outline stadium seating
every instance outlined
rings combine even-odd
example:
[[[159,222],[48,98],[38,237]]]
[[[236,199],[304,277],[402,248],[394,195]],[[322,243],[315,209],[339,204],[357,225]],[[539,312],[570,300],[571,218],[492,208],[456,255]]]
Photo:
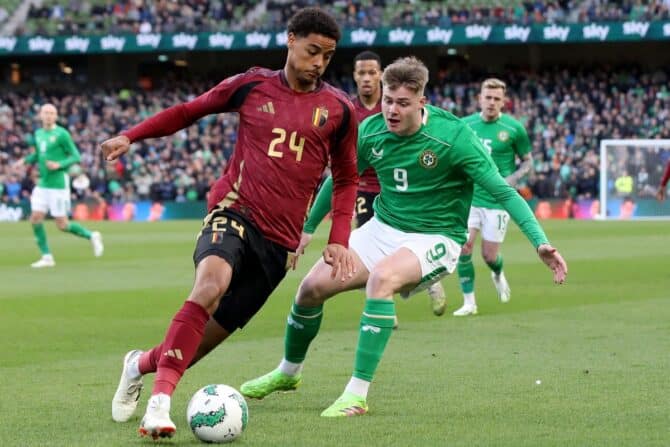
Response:
[[[82,190],[72,191],[80,198],[96,193],[111,201],[124,201],[138,198],[160,200],[192,200],[203,199],[209,186],[220,173],[232,151],[236,140],[237,117],[233,114],[210,116],[171,137],[147,141],[134,145],[131,155],[111,167],[102,162],[97,146],[100,142],[161,109],[185,100],[207,89],[211,83],[194,82],[184,85],[167,85],[154,91],[93,89],[89,91],[74,93],[37,91],[27,96],[11,93],[0,93],[0,141],[7,143],[0,145],[0,182],[3,186],[2,200],[9,201],[28,196],[34,171],[21,171],[18,177],[12,175],[11,165],[31,149],[30,133],[39,125],[36,115],[38,103],[53,101],[60,111],[60,123],[69,129],[82,154],[82,167],[91,184]],[[510,72],[507,79],[511,91],[508,107],[511,113],[523,121],[531,137],[535,162],[535,173],[530,177],[528,185],[535,197],[595,197],[598,191],[598,143],[601,138],[653,138],[670,134],[670,95],[667,72],[643,73],[631,68],[615,71],[563,72]],[[440,77],[427,93],[429,101],[462,116],[476,111],[476,94],[481,76],[455,80]],[[351,86],[348,76],[332,79],[335,84],[345,88]],[[17,181],[21,186],[19,195],[9,195],[7,191],[15,191]],[[660,167],[649,167],[649,172]]]
[[[283,29],[288,18],[300,7],[318,4],[313,0],[286,1],[282,0],[188,0],[179,2],[139,0],[70,0],[66,2],[54,0],[43,0],[39,7],[32,7],[24,24],[18,28],[17,34],[29,35],[36,34],[52,35],[157,32],[245,30],[265,29],[272,30]],[[664,20],[670,18],[670,5],[665,0],[654,0],[647,2],[604,2],[596,0],[567,1],[463,0],[452,2],[433,1],[341,0],[321,6],[330,10],[345,27],[362,27],[432,25],[446,26],[465,23],[570,23],[612,20]],[[10,0],[6,2],[10,8],[19,1]]]

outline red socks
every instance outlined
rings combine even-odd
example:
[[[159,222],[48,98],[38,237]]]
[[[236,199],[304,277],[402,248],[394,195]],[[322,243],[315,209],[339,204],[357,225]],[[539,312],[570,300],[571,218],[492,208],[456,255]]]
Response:
[[[192,301],[186,301],[183,306],[174,317],[163,342],[141,356],[139,360],[139,371],[143,374],[155,371],[157,372],[152,391],[152,395],[163,393],[171,396],[177,384],[194,357],[203,336],[205,326],[210,317],[207,311],[200,305]]]

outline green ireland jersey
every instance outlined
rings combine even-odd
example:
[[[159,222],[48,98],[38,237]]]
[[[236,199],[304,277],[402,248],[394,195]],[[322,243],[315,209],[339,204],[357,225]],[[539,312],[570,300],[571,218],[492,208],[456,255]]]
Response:
[[[472,129],[488,151],[503,177],[511,175],[516,169],[516,157],[521,158],[531,151],[531,144],[527,132],[521,123],[507,114],[500,114],[499,118],[493,121],[484,121],[480,113],[476,113],[462,118]],[[493,196],[480,186],[475,185],[472,206],[493,209],[502,209],[503,207],[495,200]]]
[[[378,175],[381,191],[374,203],[375,216],[383,222],[401,231],[429,234],[442,234],[461,244],[467,240],[467,219],[472,199],[474,182],[478,184],[508,211],[517,224],[536,247],[548,241],[537,221],[526,203],[502,177],[485,147],[466,124],[452,114],[438,107],[427,105],[424,109],[422,127],[415,133],[408,136],[399,136],[389,131],[382,114],[373,115],[360,124],[358,142],[358,168],[361,173],[368,167],[374,168]]]
[[[56,189],[62,189],[69,188],[69,184],[68,167],[80,161],[80,154],[73,141],[68,131],[64,128],[57,125],[52,130],[40,129],[35,132],[34,139],[34,143],[36,151],[25,158],[25,162],[31,164],[37,163],[39,172],[39,177],[38,186],[45,188]],[[49,170],[47,166],[48,161],[58,162],[61,168],[54,170]]]

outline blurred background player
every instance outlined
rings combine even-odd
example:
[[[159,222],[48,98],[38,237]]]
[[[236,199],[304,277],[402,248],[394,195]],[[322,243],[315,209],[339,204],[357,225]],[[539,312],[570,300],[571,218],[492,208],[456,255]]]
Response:
[[[468,116],[463,119],[474,131],[490,154],[501,174],[512,187],[516,187],[518,183],[532,168],[531,144],[524,126],[517,120],[501,112],[506,100],[506,84],[499,79],[489,78],[482,83],[479,99],[480,112]],[[454,312],[455,316],[477,315],[477,308],[474,290],[475,271],[472,261],[473,248],[479,232],[482,236],[481,249],[482,257],[492,272],[491,276],[500,301],[505,303],[510,300],[511,290],[503,272],[503,259],[499,251],[500,246],[504,239],[509,219],[509,215],[493,196],[478,185],[475,185],[468,223],[469,236],[467,242],[463,245],[458,265],[460,284],[464,299],[464,305]],[[521,163],[516,168],[517,156]]]
[[[31,194],[31,212],[30,219],[37,244],[42,255],[39,260],[30,265],[34,268],[55,267],[55,261],[48,245],[46,231],[43,223],[47,213],[51,214],[60,230],[90,240],[95,257],[102,256],[104,249],[101,234],[96,231],[92,232],[77,222],[70,222],[67,216],[71,209],[70,194],[70,184],[68,172],[69,168],[80,161],[80,154],[68,131],[57,124],[58,113],[54,104],[45,104],[40,108],[39,117],[43,128],[37,130],[34,135],[35,152],[25,157],[19,164],[37,164],[39,173],[39,179]]]
[[[664,201],[666,197],[667,193],[667,185],[670,178],[670,159],[666,165],[659,187],[656,193],[656,198],[660,201]]]
[[[361,123],[364,119],[381,111],[381,83],[382,65],[380,56],[372,51],[364,51],[355,56],[353,77],[357,88],[357,95],[352,101],[354,105],[358,122]],[[374,169],[370,167],[363,172],[360,177],[356,202],[355,215],[358,228],[366,223],[374,214],[372,203],[380,191],[380,186]]]

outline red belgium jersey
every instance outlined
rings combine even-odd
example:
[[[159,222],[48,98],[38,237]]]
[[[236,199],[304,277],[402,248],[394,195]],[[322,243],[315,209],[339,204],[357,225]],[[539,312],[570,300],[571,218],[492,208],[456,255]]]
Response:
[[[255,67],[244,73],[226,79],[209,91],[189,102],[170,107],[123,133],[132,141],[169,135],[211,113],[238,112],[240,116],[237,144],[222,177],[212,186],[208,201],[209,211],[218,207],[232,209],[242,214],[256,224],[265,237],[293,251],[298,246],[304,221],[313,193],[330,158],[334,184],[333,205],[333,221],[329,241],[347,247],[358,179],[356,161],[357,122],[353,105],[344,93],[324,82],[320,82],[314,92],[296,92],[288,85],[283,70],[276,71]]]

